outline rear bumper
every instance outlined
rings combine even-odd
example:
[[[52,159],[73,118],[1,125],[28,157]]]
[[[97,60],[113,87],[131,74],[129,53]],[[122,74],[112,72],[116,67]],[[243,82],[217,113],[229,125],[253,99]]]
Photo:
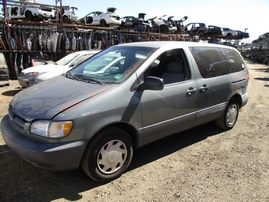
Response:
[[[242,103],[241,107],[245,106],[247,104],[249,97],[247,91],[246,93],[242,95]]]
[[[6,143],[10,148],[27,161],[32,164],[43,169],[50,170],[71,170],[76,169],[80,166],[80,162],[84,151],[88,141],[84,140],[64,143],[45,143],[34,140],[22,135],[12,128],[11,124],[10,124],[8,115],[3,117],[1,124],[1,130],[3,138]]]

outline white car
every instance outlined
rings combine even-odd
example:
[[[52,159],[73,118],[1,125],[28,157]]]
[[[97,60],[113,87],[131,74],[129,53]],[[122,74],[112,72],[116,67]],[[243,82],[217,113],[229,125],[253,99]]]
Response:
[[[223,30],[223,35],[229,37],[235,36],[239,34],[238,33],[236,30],[233,30],[229,28],[224,27],[222,28]]]
[[[8,7],[8,14],[9,18],[14,19],[16,19],[25,18],[29,20],[38,19],[51,19],[55,17],[55,11],[51,8],[46,6],[42,6],[32,3],[34,4],[30,4],[30,3],[28,4],[23,4],[22,6],[18,5],[13,5],[15,6]]]
[[[90,57],[100,51],[98,50],[90,50],[86,51],[79,51],[69,54],[56,62],[52,64],[31,67],[21,71],[18,77],[18,81],[21,87],[28,87],[36,83],[39,83],[50,78],[54,77],[66,72],[77,65],[81,63]]]
[[[56,20],[59,21],[60,21],[61,17],[61,13],[62,15],[62,20],[65,24],[66,23],[78,22],[79,18],[77,14],[76,13],[78,9],[78,8],[74,6],[70,6],[66,5],[67,6],[62,6],[62,7],[58,9],[58,15],[56,15]]]
[[[115,12],[116,8],[110,7],[112,8],[108,8],[106,13],[101,11],[95,11],[88,14],[79,20],[83,25],[99,25],[103,27],[111,26],[120,25],[121,23],[120,17],[115,14]]]

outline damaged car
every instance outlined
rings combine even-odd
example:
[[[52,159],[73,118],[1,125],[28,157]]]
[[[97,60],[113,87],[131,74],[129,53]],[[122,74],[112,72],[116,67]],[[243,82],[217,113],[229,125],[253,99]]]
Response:
[[[117,8],[111,7],[107,9],[107,12],[99,11],[95,11],[91,12],[79,20],[82,25],[99,25],[103,27],[115,26],[119,26],[121,23],[120,17],[115,13],[116,9]]]

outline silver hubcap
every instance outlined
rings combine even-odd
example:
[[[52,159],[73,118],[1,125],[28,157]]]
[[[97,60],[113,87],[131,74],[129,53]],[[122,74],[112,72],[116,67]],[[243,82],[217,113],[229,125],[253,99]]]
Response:
[[[238,111],[237,106],[238,105],[233,104],[233,106],[232,104],[227,112],[227,115],[226,122],[228,126],[233,126],[235,123],[237,116]]]
[[[97,165],[100,171],[105,174],[111,174],[115,172],[121,168],[126,160],[127,156],[127,150],[126,146],[122,141],[118,140],[111,140],[104,145],[99,152],[97,159]]]

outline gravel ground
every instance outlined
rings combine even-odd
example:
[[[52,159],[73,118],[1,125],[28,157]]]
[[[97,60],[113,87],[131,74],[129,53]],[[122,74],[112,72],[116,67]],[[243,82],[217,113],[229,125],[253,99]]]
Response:
[[[249,98],[248,104],[241,110],[237,124],[231,131],[224,132],[211,123],[174,135],[135,151],[134,158],[128,171],[119,178],[106,184],[100,184],[92,181],[80,170],[61,172],[50,172],[34,167],[25,161],[7,147],[0,133],[0,201],[51,201],[64,202],[68,201],[95,202],[113,201],[152,202],[172,201],[219,202],[251,202],[262,202],[269,201],[269,117],[268,113],[269,105],[269,70],[268,66],[247,62],[251,77],[248,88]],[[7,112],[7,106],[13,95],[20,91],[18,83],[15,79],[10,86],[0,87],[0,120]]]

